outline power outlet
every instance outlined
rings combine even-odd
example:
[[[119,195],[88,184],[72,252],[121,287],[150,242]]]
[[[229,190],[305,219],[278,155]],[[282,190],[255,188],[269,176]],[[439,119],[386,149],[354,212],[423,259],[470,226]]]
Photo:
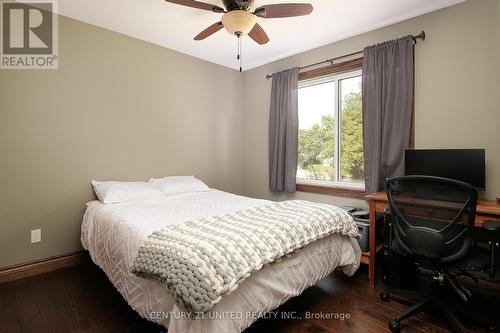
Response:
[[[31,244],[41,242],[41,229],[33,229],[35,230],[31,230]]]

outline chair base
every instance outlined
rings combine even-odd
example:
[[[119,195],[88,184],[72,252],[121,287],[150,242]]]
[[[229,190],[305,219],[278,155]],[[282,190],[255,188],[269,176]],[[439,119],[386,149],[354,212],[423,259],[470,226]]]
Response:
[[[392,293],[394,293],[404,297],[403,294],[410,295],[409,299],[415,298],[416,295],[420,295],[422,298],[413,305],[395,317],[388,325],[391,332],[398,333],[401,331],[401,321],[421,312],[428,307],[433,305],[442,312],[452,326],[454,331],[458,333],[464,333],[468,332],[465,327],[452,310],[440,297],[435,295],[429,296],[423,296],[423,294],[418,292],[397,290],[392,288]],[[381,300],[386,302],[390,301],[391,291],[381,292],[380,296]]]

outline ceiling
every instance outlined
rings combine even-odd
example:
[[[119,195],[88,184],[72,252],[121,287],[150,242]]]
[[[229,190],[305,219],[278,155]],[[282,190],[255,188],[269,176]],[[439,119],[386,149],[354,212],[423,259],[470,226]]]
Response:
[[[343,39],[408,19],[464,1],[464,0],[301,0],[255,0],[255,7],[271,3],[308,2],[313,4],[314,10],[311,15],[302,17],[275,19],[258,18],[258,22],[266,31],[271,41],[263,46],[258,45],[247,36],[243,39],[243,68],[249,69]],[[210,25],[220,20],[222,14],[185,7],[159,0],[59,0],[59,14],[143,40],[227,67],[237,69],[239,65],[236,57],[237,39],[222,30],[203,41],[194,41],[193,37]],[[222,6],[222,0],[204,0],[206,2]]]

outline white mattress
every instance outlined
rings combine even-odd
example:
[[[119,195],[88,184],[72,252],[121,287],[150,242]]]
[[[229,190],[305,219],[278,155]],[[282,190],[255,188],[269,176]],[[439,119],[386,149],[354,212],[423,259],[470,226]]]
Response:
[[[82,225],[81,240],[84,248],[88,250],[94,263],[100,267],[131,307],[143,317],[166,327],[170,333],[189,332],[241,332],[260,316],[276,308],[326,276],[339,266],[349,276],[355,273],[359,265],[361,252],[356,241],[347,237],[335,234],[312,243],[292,255],[262,269],[243,282],[233,293],[227,296],[212,310],[214,314],[194,320],[187,318],[174,303],[173,299],[166,289],[157,282],[140,278],[130,274],[131,266],[140,246],[150,233],[168,225],[267,204],[269,201],[253,199],[215,190],[211,190],[204,192],[196,192],[164,197],[156,201],[104,205],[97,201],[88,202]]]

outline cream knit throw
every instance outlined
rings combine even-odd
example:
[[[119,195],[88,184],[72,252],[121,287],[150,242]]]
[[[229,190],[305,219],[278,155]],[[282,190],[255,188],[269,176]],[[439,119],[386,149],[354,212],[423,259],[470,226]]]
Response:
[[[160,281],[174,297],[179,306],[189,312],[205,312],[214,307],[223,297],[236,289],[241,282],[267,264],[271,263],[316,240],[336,232],[351,237],[358,237],[358,230],[351,216],[339,207],[297,200],[276,203],[194,221],[185,222],[167,227],[152,234],[140,249],[133,266],[133,273],[144,278]]]

